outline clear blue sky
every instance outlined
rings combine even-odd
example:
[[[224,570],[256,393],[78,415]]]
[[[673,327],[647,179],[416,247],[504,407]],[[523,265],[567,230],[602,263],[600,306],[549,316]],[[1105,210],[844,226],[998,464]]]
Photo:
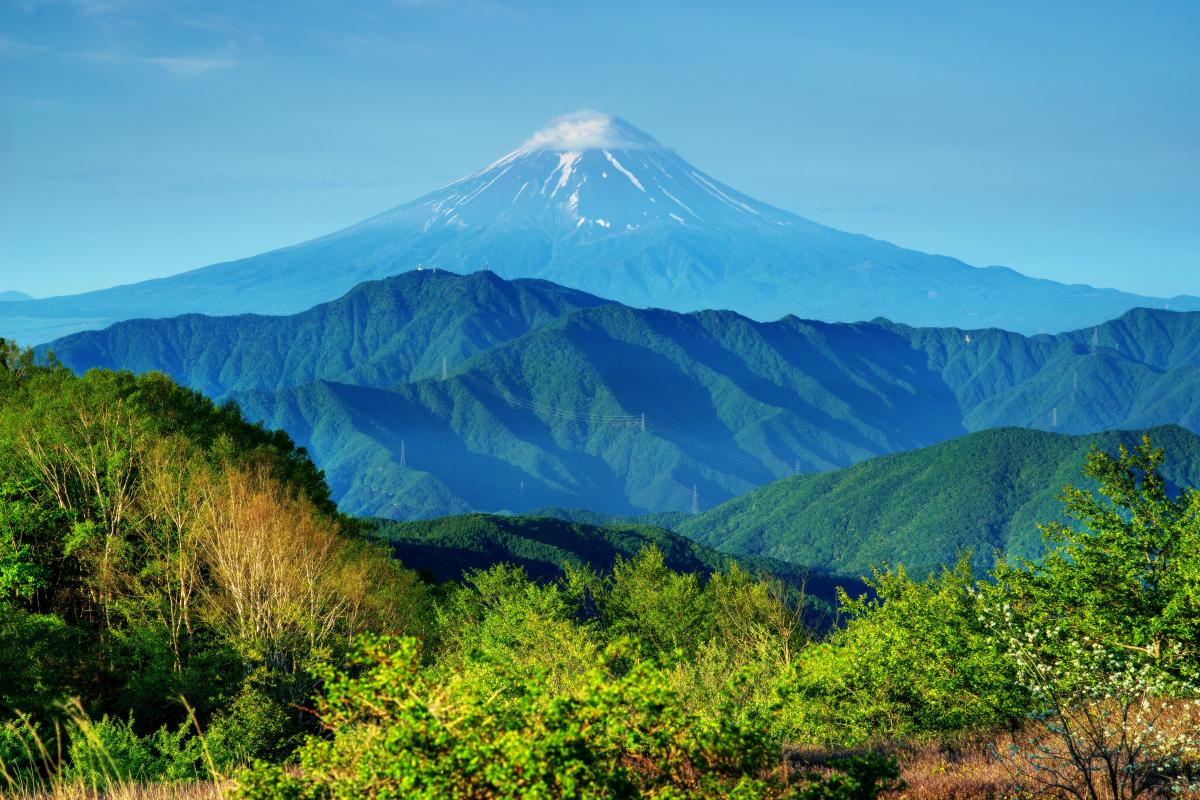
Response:
[[[707,171],[749,194],[827,224],[975,263],[1008,265],[1033,275],[1163,295],[1200,292],[1200,2],[865,2],[508,2],[504,0],[356,0],[352,2],[178,2],[174,0],[0,0],[0,286],[43,296],[125,283],[251,254],[326,233],[440,186],[511,150],[551,117],[586,106],[623,116]]]

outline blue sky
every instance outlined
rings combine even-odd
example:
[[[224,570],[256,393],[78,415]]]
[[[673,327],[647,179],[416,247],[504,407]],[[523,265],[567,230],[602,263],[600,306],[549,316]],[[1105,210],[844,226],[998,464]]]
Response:
[[[365,0],[349,3],[186,2],[181,0],[0,0],[0,285],[43,297],[130,282],[252,254],[332,231],[445,184],[497,158],[555,115],[588,107],[623,116],[713,175],[747,193],[824,223],[980,264],[1003,264],[1037,276],[1161,295],[1200,292],[1200,2],[737,2],[506,2],[502,0]]]

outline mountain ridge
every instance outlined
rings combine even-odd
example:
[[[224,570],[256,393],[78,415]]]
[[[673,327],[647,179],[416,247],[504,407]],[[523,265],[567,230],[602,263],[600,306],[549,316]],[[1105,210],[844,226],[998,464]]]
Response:
[[[1120,430],[1074,436],[1019,428],[993,428],[913,451],[885,455],[837,471],[782,479],[673,525],[673,530],[724,552],[804,560],[816,568],[859,575],[882,563],[903,564],[918,577],[954,561],[963,551],[972,550],[972,563],[980,574],[992,567],[995,552],[1011,557],[1035,558],[1043,554],[1041,535],[1035,524],[1063,520],[1057,495],[1065,485],[1093,486],[1081,473],[1087,452],[1093,447],[1112,453],[1121,445],[1132,446],[1145,434],[1167,452],[1163,473],[1174,486],[1190,485],[1200,468],[1200,436],[1177,425],[1166,425],[1144,430]]]
[[[374,386],[389,386],[440,373],[443,363],[456,364],[478,351],[507,340],[574,309],[604,304],[608,301],[533,278],[506,282],[488,271],[462,276],[426,269],[361,284],[342,297],[290,316],[241,315],[229,318],[189,315],[159,320],[122,321],[104,330],[73,334],[36,349],[41,355],[50,351],[78,372],[94,367],[160,371],[214,398],[223,399],[231,392],[287,388],[320,379]]]
[[[984,428],[1016,425],[1078,433],[1176,422],[1200,429],[1200,349],[1196,313],[1135,311],[1105,326],[1061,335],[1027,337],[1000,330],[921,329],[892,323],[826,323],[790,318],[762,324],[732,312],[710,311],[687,314],[609,304],[574,310],[453,365],[444,381],[437,376],[391,387],[355,386],[330,380],[283,390],[234,395],[252,417],[288,430],[318,455],[340,497],[358,512],[400,517],[580,505],[615,514],[687,510],[694,485],[704,507],[790,473],[833,469],[886,453],[926,446]],[[408,503],[405,492],[436,501]]]

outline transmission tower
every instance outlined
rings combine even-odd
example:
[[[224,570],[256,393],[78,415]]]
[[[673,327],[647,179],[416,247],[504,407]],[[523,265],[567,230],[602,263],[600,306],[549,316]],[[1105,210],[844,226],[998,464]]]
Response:
[[[645,414],[643,411],[640,416],[640,428],[642,432],[646,432],[646,419]]]
[[[520,482],[520,496],[521,508],[524,508],[525,504],[525,483],[522,479]]]
[[[695,483],[693,486],[691,502],[691,511],[692,515],[696,515],[698,512],[698,487]]]
[[[1052,414],[1051,427],[1057,427],[1057,407],[1055,406],[1052,410]]]
[[[406,442],[402,439],[399,458],[401,468],[406,467]]]
[[[1098,350],[1099,337],[1098,336],[1098,329],[1093,329],[1091,340],[1092,355],[1096,355]]]
[[[442,380],[445,381],[448,377],[448,366],[446,357],[442,357]]]

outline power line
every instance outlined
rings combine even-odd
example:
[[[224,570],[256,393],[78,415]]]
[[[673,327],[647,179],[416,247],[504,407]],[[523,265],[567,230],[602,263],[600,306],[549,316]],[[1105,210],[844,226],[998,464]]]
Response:
[[[769,468],[760,460],[743,450],[730,448],[710,443],[658,421],[648,419],[644,411],[636,415],[585,413],[518,396],[481,376],[467,372],[458,376],[481,390],[504,400],[507,404],[530,411],[538,415],[572,421],[621,427],[635,428],[643,432],[650,432],[662,438],[671,440],[691,448],[707,451],[731,463],[773,479],[778,477],[776,471]],[[795,471],[799,472],[799,459]]]

